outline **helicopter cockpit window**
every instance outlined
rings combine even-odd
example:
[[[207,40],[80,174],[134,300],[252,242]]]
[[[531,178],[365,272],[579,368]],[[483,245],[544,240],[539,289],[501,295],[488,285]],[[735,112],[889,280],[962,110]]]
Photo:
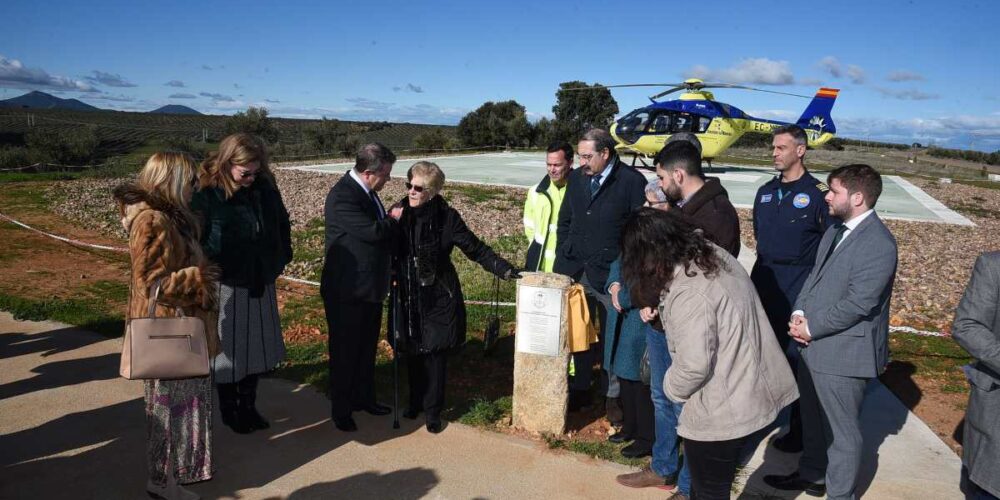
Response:
[[[671,133],[684,132],[691,132],[693,122],[691,114],[686,113],[680,113],[675,116],[670,128]]]
[[[650,132],[656,134],[660,134],[669,132],[670,122],[670,115],[665,113],[655,116]]]
[[[647,127],[649,119],[649,112],[642,110],[632,113],[621,120],[621,124],[619,127],[620,132],[625,133],[641,133],[645,131]]]
[[[699,116],[697,126],[697,133],[703,133],[707,131],[712,121],[710,117]]]

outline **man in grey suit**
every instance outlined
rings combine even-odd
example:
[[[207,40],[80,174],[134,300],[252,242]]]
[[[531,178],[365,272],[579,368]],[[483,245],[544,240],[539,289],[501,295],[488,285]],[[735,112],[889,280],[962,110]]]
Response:
[[[969,283],[958,307],[952,330],[953,338],[977,360],[965,369],[971,386],[964,427],[962,488],[969,499],[996,499],[1000,494],[1000,478],[997,474],[997,466],[1000,462],[1000,368],[1000,252],[983,253],[977,260]]]
[[[846,222],[828,228],[819,244],[816,264],[806,280],[796,302],[789,325],[789,334],[799,345],[801,362],[797,375],[803,426],[803,451],[797,472],[786,476],[764,476],[765,483],[782,490],[803,490],[814,497],[826,493],[830,500],[857,499],[856,485],[863,444],[859,418],[867,382],[882,373],[888,361],[888,329],[889,307],[897,264],[897,248],[895,239],[873,210],[882,189],[881,176],[869,166],[856,164],[836,168],[828,177],[829,191],[826,196],[830,214]]]

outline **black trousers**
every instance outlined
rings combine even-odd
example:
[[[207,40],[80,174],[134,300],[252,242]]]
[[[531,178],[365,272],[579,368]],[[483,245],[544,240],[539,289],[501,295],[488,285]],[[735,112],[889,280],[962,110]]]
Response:
[[[593,378],[592,371],[594,364],[603,365],[603,346],[605,326],[607,319],[607,307],[604,301],[610,301],[610,297],[591,286],[585,272],[579,280],[584,287],[591,322],[599,321],[598,342],[591,345],[590,350],[572,353],[575,373],[569,383],[569,390],[585,392],[590,390]],[[603,381],[599,383],[599,389],[604,395],[608,377],[603,376]]]
[[[407,365],[409,386],[409,408],[424,411],[426,422],[440,422],[440,414],[444,405],[447,353],[442,351],[434,353],[411,355],[404,358]]]
[[[691,478],[691,500],[729,500],[731,496],[731,488],[739,461],[740,453],[748,437],[744,437],[723,441],[696,441],[684,437],[683,444],[684,458],[688,462]]]
[[[645,449],[651,450],[655,440],[654,409],[652,402],[650,387],[641,382],[619,378],[621,391],[620,395],[623,406],[623,422],[622,432],[628,436]]]
[[[329,362],[331,405],[331,414],[334,419],[342,419],[350,417],[354,408],[370,406],[375,403],[374,371],[377,343],[381,326],[382,304],[369,302],[345,302],[324,300],[329,336]]]

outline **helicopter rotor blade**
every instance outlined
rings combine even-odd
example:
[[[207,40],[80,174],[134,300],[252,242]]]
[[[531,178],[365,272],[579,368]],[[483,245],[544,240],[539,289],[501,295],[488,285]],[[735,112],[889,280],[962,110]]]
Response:
[[[716,83],[704,83],[700,88],[724,88],[739,89],[776,94],[798,97],[810,99],[813,96],[769,90],[734,84]]]
[[[580,87],[560,89],[557,91],[582,91],[593,90],[603,88],[607,89],[616,88],[643,87],[660,87],[677,85],[678,84],[666,83],[648,83],[644,84],[624,84],[606,85],[596,84],[584,87]]]

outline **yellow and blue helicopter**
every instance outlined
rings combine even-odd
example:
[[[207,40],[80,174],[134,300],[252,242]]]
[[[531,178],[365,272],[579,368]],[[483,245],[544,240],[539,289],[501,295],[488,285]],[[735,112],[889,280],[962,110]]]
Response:
[[[774,129],[790,123],[753,117],[732,105],[716,101],[709,88],[739,89],[809,98],[808,96],[723,83],[706,83],[699,79],[690,79],[678,84],[631,84],[599,86],[604,88],[654,86],[672,86],[672,88],[649,97],[653,104],[632,111],[616,121],[609,130],[618,143],[616,148],[620,154],[631,155],[640,160],[652,158],[664,145],[671,135],[680,132],[694,133],[701,141],[703,158],[710,162],[721,154],[745,133],[759,133],[770,134]],[[836,129],[830,113],[840,90],[829,88],[820,88],[795,124],[803,128],[807,134],[809,146],[820,146],[835,137]],[[678,100],[656,101],[662,97],[678,91],[685,91]]]

